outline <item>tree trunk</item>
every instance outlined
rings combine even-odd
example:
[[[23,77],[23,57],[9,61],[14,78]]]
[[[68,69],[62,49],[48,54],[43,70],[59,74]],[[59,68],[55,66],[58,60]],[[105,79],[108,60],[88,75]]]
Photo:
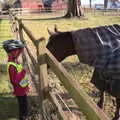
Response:
[[[104,9],[106,9],[108,4],[108,0],[104,0]]]
[[[92,7],[91,3],[92,1],[93,0],[89,0],[90,9]]]
[[[81,5],[81,1],[79,0],[69,0],[68,3],[68,10],[66,15],[64,16],[67,18],[75,17],[79,17],[82,16]]]

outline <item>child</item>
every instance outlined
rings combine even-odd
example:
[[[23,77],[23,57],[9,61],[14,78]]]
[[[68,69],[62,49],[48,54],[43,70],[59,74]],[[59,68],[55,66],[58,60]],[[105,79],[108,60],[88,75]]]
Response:
[[[8,70],[11,83],[13,87],[14,92],[13,92],[14,94],[17,98],[19,106],[19,119],[22,120],[27,120],[28,114],[28,108],[27,110],[28,106],[27,99],[27,94],[29,90],[29,89],[28,85],[29,87],[28,79],[26,75],[26,71],[18,61],[18,58],[23,51],[24,49],[24,44],[21,42],[17,40],[8,40],[4,42],[3,43],[3,47],[7,53],[8,55]]]

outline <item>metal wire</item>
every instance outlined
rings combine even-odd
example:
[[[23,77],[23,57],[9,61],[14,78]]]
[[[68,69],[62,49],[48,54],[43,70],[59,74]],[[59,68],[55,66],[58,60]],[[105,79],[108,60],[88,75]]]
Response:
[[[69,107],[65,102],[61,96],[59,95],[58,90],[59,89],[56,89],[57,88],[57,84],[55,85],[56,87],[55,90],[56,96],[59,97],[59,98],[63,104],[67,109],[70,113],[71,115],[75,114],[74,113],[73,114]],[[62,92],[60,89],[59,92]]]
[[[59,94],[55,94],[60,98],[61,101],[65,106],[71,114],[73,114],[69,107],[68,106]]]

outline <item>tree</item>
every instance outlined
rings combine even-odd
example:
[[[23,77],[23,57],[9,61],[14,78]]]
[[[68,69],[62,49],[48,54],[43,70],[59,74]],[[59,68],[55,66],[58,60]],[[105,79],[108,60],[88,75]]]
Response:
[[[89,0],[90,9],[92,7],[91,2],[92,4],[92,0]]]
[[[108,0],[104,0],[104,9],[106,9],[108,4]]]
[[[64,16],[68,18],[75,17],[77,16],[78,17],[82,16],[81,5],[81,0],[68,0],[68,7],[67,14]]]

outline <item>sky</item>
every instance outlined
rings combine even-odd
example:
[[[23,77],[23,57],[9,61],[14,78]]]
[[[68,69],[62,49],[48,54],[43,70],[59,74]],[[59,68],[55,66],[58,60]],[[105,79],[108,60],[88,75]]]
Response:
[[[3,2],[3,0],[0,0],[0,2]]]

